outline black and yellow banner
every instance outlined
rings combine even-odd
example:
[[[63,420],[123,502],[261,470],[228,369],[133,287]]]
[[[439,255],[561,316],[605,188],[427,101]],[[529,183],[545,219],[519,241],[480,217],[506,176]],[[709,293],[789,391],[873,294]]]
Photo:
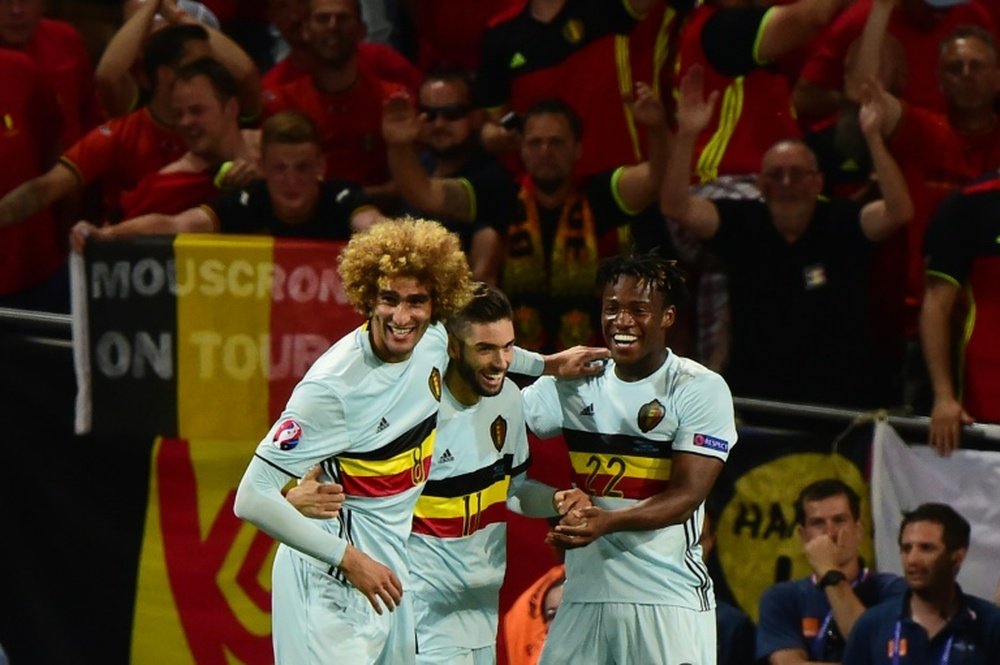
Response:
[[[76,351],[82,392],[89,393],[89,400],[78,401],[78,421],[90,424],[77,429],[101,435],[140,434],[204,438],[253,438],[265,431],[282,407],[295,383],[329,344],[359,324],[360,318],[347,303],[335,265],[341,244],[252,237],[182,234],[175,238],[145,238],[127,242],[88,243],[82,276],[75,272],[80,304],[75,310],[78,328],[86,329],[86,342],[78,334]]]

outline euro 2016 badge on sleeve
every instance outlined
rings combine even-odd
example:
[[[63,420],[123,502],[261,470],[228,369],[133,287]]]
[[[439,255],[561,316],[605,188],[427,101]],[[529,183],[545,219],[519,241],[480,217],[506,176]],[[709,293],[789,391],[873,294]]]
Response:
[[[291,419],[286,419],[279,424],[273,436],[272,441],[273,445],[281,450],[286,451],[294,449],[300,443],[302,436],[302,428],[297,422]]]

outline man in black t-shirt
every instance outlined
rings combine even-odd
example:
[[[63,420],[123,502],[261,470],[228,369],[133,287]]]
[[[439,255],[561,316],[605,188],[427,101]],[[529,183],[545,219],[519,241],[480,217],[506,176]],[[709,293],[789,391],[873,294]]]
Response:
[[[84,222],[77,223],[70,236],[74,250],[81,251],[88,237],[108,239],[144,235],[164,235],[180,233],[233,233],[347,241],[353,231],[363,230],[382,217],[359,185],[345,181],[322,181],[325,165],[316,127],[308,117],[298,112],[290,111],[277,114],[263,124],[261,143],[263,180],[253,182],[246,188],[225,193],[210,203],[189,209],[176,215],[149,214],[134,218],[117,225],[99,228]]]
[[[902,174],[886,148],[880,133],[881,109],[869,93],[859,118],[870,148],[883,199],[862,205],[852,201],[820,199],[824,181],[813,152],[799,139],[777,141],[764,155],[757,183],[764,200],[712,200],[693,194],[689,188],[693,149],[698,135],[710,121],[718,92],[704,99],[701,67],[693,67],[681,82],[676,118],[678,128],[661,195],[661,211],[704,242],[723,260],[729,274],[732,334],[729,364],[723,373],[735,394],[793,401],[866,406],[886,395],[876,394],[867,320],[867,288],[871,243],[888,237],[911,218],[914,210]]]
[[[496,286],[502,255],[502,236],[506,231],[517,189],[513,179],[503,166],[480,147],[478,140],[478,128],[482,114],[472,109],[470,83],[467,74],[458,69],[441,67],[429,73],[421,85],[416,108],[405,94],[394,96],[383,110],[383,136],[387,146],[389,167],[405,206],[402,212],[440,221],[445,227],[459,235],[475,279]]]

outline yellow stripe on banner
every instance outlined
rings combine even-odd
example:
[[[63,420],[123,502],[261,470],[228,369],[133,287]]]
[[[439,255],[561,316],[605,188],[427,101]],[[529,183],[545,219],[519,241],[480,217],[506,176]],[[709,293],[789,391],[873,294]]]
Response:
[[[408,470],[421,463],[426,456],[432,454],[435,433],[433,432],[418,445],[404,451],[386,460],[368,460],[344,457],[338,457],[338,465],[342,473],[356,477],[370,477],[391,476]]]
[[[178,423],[180,435],[191,438],[235,438],[258,439],[269,426],[268,404],[269,388],[267,373],[270,360],[270,323],[273,238],[180,234],[174,243],[177,284]]]
[[[718,176],[718,169],[742,112],[743,100],[744,77],[738,77],[725,89],[719,115],[718,128],[704,148],[698,160],[697,173],[703,184],[715,180]]]
[[[414,511],[415,518],[453,518],[466,516],[466,496],[456,497],[436,497],[423,494],[419,498]],[[509,484],[509,477],[505,477],[479,492],[480,500],[475,503],[480,512],[497,503],[506,501]],[[472,493],[468,496],[474,496],[478,493]]]
[[[150,489],[138,572],[130,662],[146,665],[193,665],[207,661],[206,654],[230,654],[226,663],[252,665],[270,661],[270,620],[268,596],[271,588],[270,572],[275,549],[274,542],[249,524],[241,523],[232,512],[232,498],[255,441],[235,440],[230,441],[158,439],[154,445],[150,473]],[[236,653],[260,654],[260,658],[240,659]]]
[[[611,455],[577,452],[570,452],[570,458],[572,466],[575,472],[581,474],[588,474],[595,471],[595,458],[600,464],[598,473],[614,473],[621,469],[621,464],[618,460],[625,463],[623,477],[635,478],[647,480],[669,480],[671,468],[671,459],[664,459],[622,455]]]

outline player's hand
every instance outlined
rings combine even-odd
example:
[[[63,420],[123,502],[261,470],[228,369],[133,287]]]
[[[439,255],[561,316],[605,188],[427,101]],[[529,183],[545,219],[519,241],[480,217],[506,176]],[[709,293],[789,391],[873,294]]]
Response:
[[[404,91],[400,91],[391,95],[383,104],[382,125],[382,135],[387,145],[412,145],[419,136],[424,116],[418,114],[410,95]]]
[[[610,351],[602,347],[588,347],[579,345],[545,357],[545,374],[567,379],[599,375],[603,373],[606,359],[610,357]]]
[[[632,106],[633,115],[637,122],[649,128],[660,127],[666,127],[666,112],[662,102],[649,85],[643,82],[637,82],[635,86],[635,96]]]
[[[84,250],[88,238],[92,236],[100,236],[101,232],[100,228],[86,221],[79,221],[70,229],[70,246],[73,251],[82,254]]]
[[[821,534],[808,541],[804,546],[804,554],[816,574],[820,577],[829,571],[838,568],[838,563],[842,558],[842,550],[839,545],[837,535]]]
[[[553,498],[553,504],[559,515],[565,516],[574,510],[581,510],[592,505],[590,496],[585,492],[577,488],[555,491]]]
[[[339,567],[349,582],[365,595],[377,614],[381,615],[383,611],[382,605],[391,612],[400,604],[403,592],[402,585],[391,569],[372,559],[352,545],[349,544]]]
[[[953,398],[936,398],[932,407],[931,416],[929,443],[942,457],[946,457],[959,447],[960,439],[960,429],[962,425],[972,424],[974,420],[962,407],[958,401]]]
[[[715,89],[706,100],[704,93],[704,73],[702,67],[696,64],[690,68],[680,82],[676,111],[676,120],[679,134],[696,135],[707,127],[712,117],[719,92]]]
[[[336,483],[325,483],[318,480],[321,470],[319,466],[313,466],[303,477],[296,486],[291,488],[286,495],[286,500],[296,508],[299,512],[308,517],[322,519],[336,518],[345,499],[342,486]]]
[[[591,506],[587,508],[573,510],[566,514],[563,519],[546,537],[546,542],[554,546],[564,549],[572,549],[585,546],[596,540],[609,531],[610,521],[608,512],[595,506]]]

